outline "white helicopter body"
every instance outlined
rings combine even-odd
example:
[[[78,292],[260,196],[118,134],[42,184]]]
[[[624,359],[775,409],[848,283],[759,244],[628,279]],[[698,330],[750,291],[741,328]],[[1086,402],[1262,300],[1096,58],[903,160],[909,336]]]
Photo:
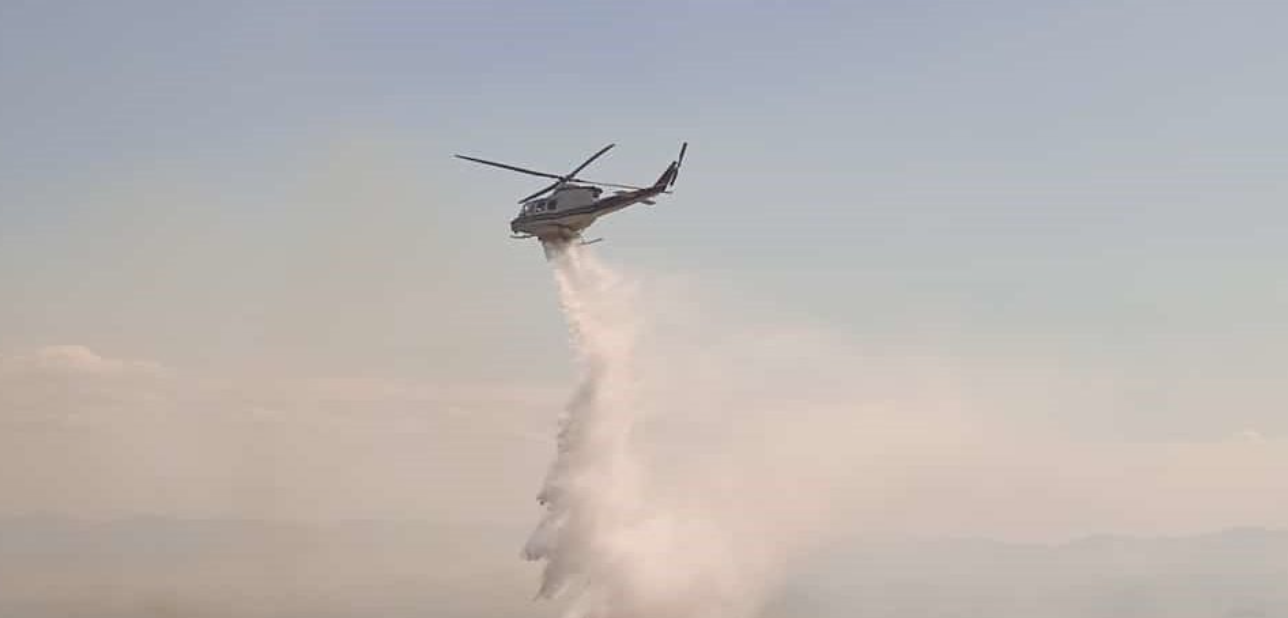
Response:
[[[462,155],[455,155],[462,159],[542,177],[553,178],[555,182],[539,191],[520,200],[522,206],[519,213],[511,222],[511,229],[516,238],[537,238],[545,244],[565,244],[581,239],[581,233],[599,218],[638,203],[653,204],[656,196],[668,192],[675,181],[687,147],[687,142],[682,147],[679,155],[652,185],[643,187],[588,181],[576,178],[576,174],[615,145],[609,144],[564,177]],[[604,197],[604,187],[621,189]]]

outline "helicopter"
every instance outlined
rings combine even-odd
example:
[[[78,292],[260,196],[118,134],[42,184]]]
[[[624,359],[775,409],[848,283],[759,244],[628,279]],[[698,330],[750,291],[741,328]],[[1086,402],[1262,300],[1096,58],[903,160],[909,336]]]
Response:
[[[574,242],[588,244],[602,240],[582,241],[581,233],[600,217],[639,203],[653,205],[658,195],[671,193],[687,149],[687,141],[681,147],[678,155],[652,185],[644,187],[586,180],[576,177],[584,169],[616,145],[608,144],[564,176],[458,154],[455,158],[554,180],[551,184],[519,200],[521,208],[518,214],[511,222],[512,239],[538,238],[545,246],[564,246]],[[612,194],[604,195],[605,188],[617,189]]]

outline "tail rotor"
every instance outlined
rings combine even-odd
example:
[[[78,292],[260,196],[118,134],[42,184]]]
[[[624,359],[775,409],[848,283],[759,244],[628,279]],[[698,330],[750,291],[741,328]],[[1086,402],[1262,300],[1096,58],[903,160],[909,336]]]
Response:
[[[681,148],[675,163],[675,170],[668,184],[668,188],[674,185],[681,167],[682,166],[687,148],[687,142],[683,142]]]

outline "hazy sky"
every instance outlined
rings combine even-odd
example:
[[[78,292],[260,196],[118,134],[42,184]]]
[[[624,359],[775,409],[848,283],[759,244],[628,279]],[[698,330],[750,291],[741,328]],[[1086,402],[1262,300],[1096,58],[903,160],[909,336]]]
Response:
[[[1288,524],[1283,481],[1288,465],[1288,241],[1286,7],[1274,2],[1011,2],[680,3],[374,2],[0,2],[0,414],[7,418],[0,513],[232,512],[246,499],[271,516],[333,508],[318,478],[347,469],[337,483],[374,492],[351,514],[394,516],[444,510],[441,499],[403,495],[464,467],[478,474],[477,507],[528,503],[550,444],[543,441],[573,374],[564,327],[539,248],[506,238],[516,199],[538,187],[536,180],[453,160],[456,151],[561,172],[609,141],[620,144],[588,177],[635,184],[655,178],[684,139],[692,145],[674,197],[597,223],[600,253],[702,308],[695,322],[750,339],[769,329],[807,332],[828,344],[796,364],[875,382],[892,363],[910,395],[877,383],[884,401],[920,402],[930,382],[983,443],[1025,444],[999,463],[980,457],[966,471],[1013,470],[1028,487],[1108,483],[1129,460],[1138,483],[1168,496],[1151,515],[1120,516],[1131,488],[1096,493],[1098,505],[1041,523],[988,519],[925,530],[993,534],[1012,526],[1027,535]],[[314,443],[244,428],[208,434],[181,414],[317,422],[311,411],[328,406],[354,412],[373,433],[330,428]],[[256,486],[229,469],[249,452],[288,480]],[[962,487],[948,474],[907,508],[933,519],[933,487]],[[1225,507],[1168,521],[1162,505],[1183,509],[1219,500]],[[453,411],[466,403],[501,415],[494,426]],[[110,440],[75,424],[89,414],[109,426]],[[979,507],[1017,498],[1002,490]],[[459,439],[487,425],[488,439]],[[1050,458],[1028,470],[1025,456]]]

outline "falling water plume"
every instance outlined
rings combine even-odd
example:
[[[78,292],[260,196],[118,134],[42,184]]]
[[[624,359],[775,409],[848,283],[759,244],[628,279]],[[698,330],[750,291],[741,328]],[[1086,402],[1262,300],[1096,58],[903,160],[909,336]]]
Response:
[[[644,470],[632,452],[631,433],[638,412],[637,381],[633,365],[640,326],[636,285],[597,260],[590,251],[574,244],[548,249],[562,303],[583,376],[560,421],[557,454],[538,497],[546,512],[523,550],[526,558],[545,562],[538,598],[569,598],[568,618],[679,618],[745,615],[751,597],[727,580],[730,562],[716,532],[704,526],[700,517],[683,517],[647,496]]]

